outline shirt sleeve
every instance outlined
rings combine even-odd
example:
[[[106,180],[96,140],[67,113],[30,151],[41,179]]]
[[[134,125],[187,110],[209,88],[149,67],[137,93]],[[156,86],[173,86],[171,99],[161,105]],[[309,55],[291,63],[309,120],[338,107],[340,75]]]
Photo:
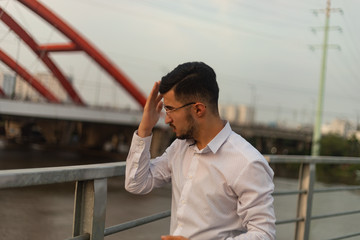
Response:
[[[125,183],[125,189],[132,193],[140,194],[144,194],[148,193],[155,187],[159,187],[163,185],[171,180],[171,173],[168,162],[167,154],[166,152],[161,156],[155,159],[151,159],[150,152],[150,148],[152,136],[142,138],[138,136],[136,131],[133,136],[133,137],[129,152],[126,162]]]
[[[272,193],[274,189],[273,178],[273,172],[266,161],[267,160],[260,160],[258,161],[250,162],[241,172],[238,177],[235,184],[236,184],[235,190],[238,196],[237,214],[242,220],[244,229],[248,229],[246,232],[232,238],[227,238],[227,240],[275,240],[275,215],[273,205],[273,200]]]

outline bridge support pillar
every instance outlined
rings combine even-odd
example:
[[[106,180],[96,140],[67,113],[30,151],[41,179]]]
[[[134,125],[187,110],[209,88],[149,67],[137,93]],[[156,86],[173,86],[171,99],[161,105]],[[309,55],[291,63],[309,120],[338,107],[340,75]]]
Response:
[[[156,157],[162,154],[165,150],[170,144],[172,133],[167,129],[165,129],[157,128],[153,130],[153,135],[151,149],[151,153],[152,157]]]
[[[22,133],[21,130],[21,128],[23,124],[22,122],[14,121],[10,120],[6,120],[5,123],[5,132],[6,138],[10,138],[8,139],[15,138],[20,138]]]
[[[76,122],[64,121],[56,121],[56,122],[49,120],[38,120],[37,125],[41,128],[41,132],[47,143],[65,145],[69,143],[72,135],[77,125],[77,123]]]
[[[112,145],[111,148],[115,148],[112,150],[116,150],[116,149],[120,143],[126,145],[130,145],[133,133],[137,127],[125,125],[115,125],[99,124],[83,123],[81,133],[81,143],[84,147],[89,148],[102,149],[105,143],[108,142]]]

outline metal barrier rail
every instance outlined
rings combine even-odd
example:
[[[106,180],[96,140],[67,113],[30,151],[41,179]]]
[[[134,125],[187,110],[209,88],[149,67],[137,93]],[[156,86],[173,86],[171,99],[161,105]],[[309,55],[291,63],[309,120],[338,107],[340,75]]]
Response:
[[[90,239],[95,240],[102,239],[106,236],[131,228],[170,216],[170,210],[132,221],[113,226],[105,229],[105,211],[107,191],[107,178],[119,176],[123,176],[125,172],[125,162],[118,163],[111,163],[63,167],[41,168],[10,170],[6,170],[0,171],[0,189],[22,187],[69,182],[76,182],[73,230],[73,237],[67,240],[86,240]],[[360,164],[360,158],[293,156],[278,156],[273,155],[264,157],[271,163],[279,164],[286,163],[296,163],[300,164],[299,182],[299,190],[274,192],[273,196],[298,195],[297,214],[296,218],[284,220],[277,220],[276,225],[283,224],[296,223],[295,236],[295,240],[308,240],[310,231],[310,221],[314,220],[352,214],[359,214],[360,210],[349,211],[317,216],[311,216],[312,198],[314,193],[338,191],[360,190],[360,186],[353,186],[319,189],[314,189],[316,164]],[[355,233],[344,236],[340,236],[331,240],[348,238],[360,235],[360,233]]]
[[[314,216],[311,215],[313,196],[316,193],[343,191],[349,191],[360,190],[360,186],[351,186],[331,188],[314,189],[315,179],[316,164],[332,164],[336,165],[343,164],[360,164],[360,158],[350,157],[339,157],[317,156],[318,157],[310,156],[298,156],[276,155],[269,155],[264,157],[271,163],[293,163],[300,164],[299,179],[298,178],[299,186],[299,191],[288,191],[274,192],[274,196],[278,195],[278,196],[298,194],[297,213],[296,218],[276,221],[277,226],[278,224],[296,223],[295,234],[295,240],[309,240],[310,232],[310,226],[311,220],[314,220],[360,213],[360,209],[346,212],[333,213],[324,215]],[[356,236],[360,236],[360,232],[338,237],[330,240],[340,239],[344,239]]]

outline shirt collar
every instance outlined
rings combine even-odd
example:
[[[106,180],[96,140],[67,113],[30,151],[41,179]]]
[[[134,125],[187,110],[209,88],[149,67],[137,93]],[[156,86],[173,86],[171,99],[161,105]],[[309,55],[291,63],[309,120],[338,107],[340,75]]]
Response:
[[[226,121],[226,123],[222,130],[212,139],[204,149],[200,150],[197,149],[196,143],[193,139],[189,140],[191,139],[186,140],[187,144],[190,146],[188,147],[193,147],[194,149],[200,153],[206,153],[210,151],[214,153],[215,154],[223,144],[229,136],[231,134],[232,130],[230,125],[228,121]]]
[[[211,141],[207,146],[211,151],[215,154],[227,139],[228,138],[232,131],[232,130],[229,123],[230,122],[226,122],[226,123],[224,127]]]

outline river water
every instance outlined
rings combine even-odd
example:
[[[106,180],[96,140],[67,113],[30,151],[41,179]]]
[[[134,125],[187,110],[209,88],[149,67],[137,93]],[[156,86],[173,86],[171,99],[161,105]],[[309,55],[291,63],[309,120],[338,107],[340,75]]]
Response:
[[[54,240],[71,238],[75,183],[70,183],[12,189],[0,189],[0,240],[37,240],[41,239]],[[171,187],[158,189],[147,195],[141,196],[130,194],[124,190],[124,177],[110,178],[108,184],[108,197],[106,217],[106,228],[130,220],[170,209]],[[119,161],[111,156],[101,157],[94,154],[82,154],[72,151],[48,150],[37,150],[22,148],[23,149],[0,150],[0,170],[4,169],[57,166],[87,164]],[[331,238],[357,232],[360,226],[360,214],[312,221],[311,230],[311,239],[314,240]],[[319,215],[342,211],[360,210],[360,192],[346,192],[326,193],[317,194],[314,196],[313,215]],[[161,235],[169,233],[169,217],[162,220],[133,229],[105,237],[106,240],[139,240],[143,239],[150,240],[159,240]],[[295,218],[297,196],[276,196],[275,201],[275,212],[278,220]],[[295,224],[277,225],[277,240],[292,240],[294,234]],[[274,178],[276,190],[297,190],[297,181],[292,179]],[[316,187],[325,187],[325,184],[318,183]],[[351,239],[360,239],[360,237],[348,238]]]

